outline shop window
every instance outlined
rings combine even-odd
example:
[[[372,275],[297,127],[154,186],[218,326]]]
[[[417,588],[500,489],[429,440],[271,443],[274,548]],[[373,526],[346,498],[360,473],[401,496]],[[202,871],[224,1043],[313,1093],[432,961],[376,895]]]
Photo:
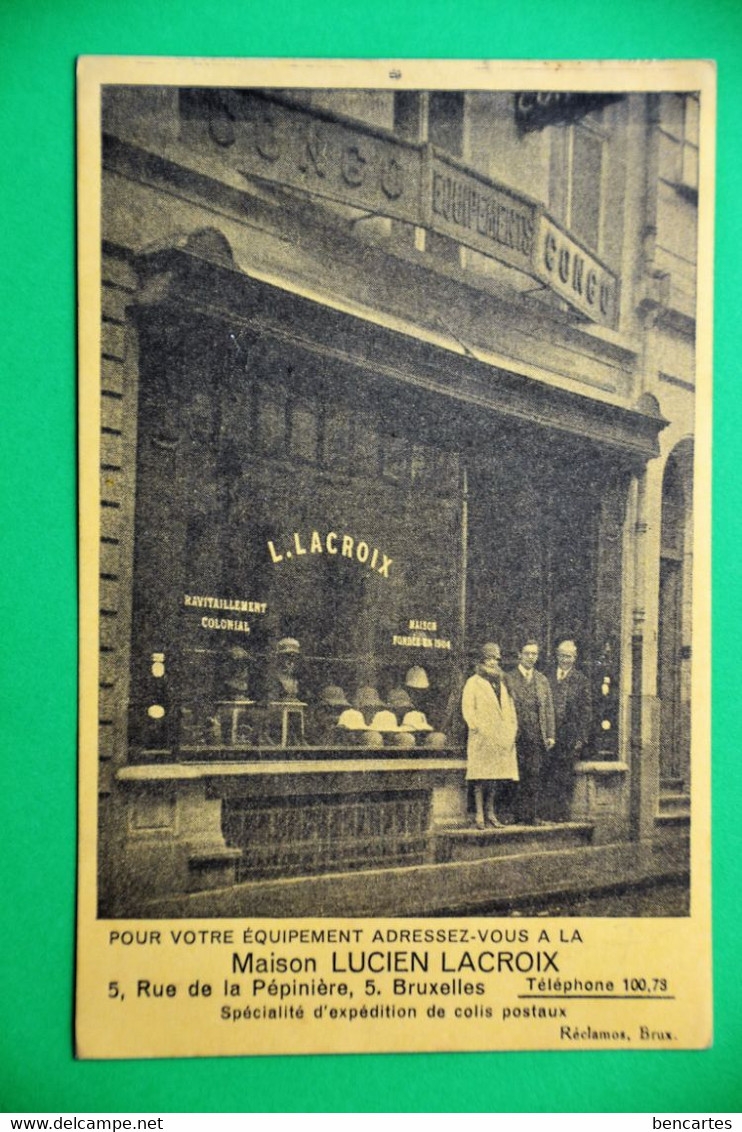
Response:
[[[411,461],[411,478],[413,485],[424,483],[426,476],[426,450],[424,446],[417,444],[412,446]]]
[[[250,444],[253,415],[252,391],[249,385],[245,383],[243,378],[241,385],[230,388],[225,394],[221,422],[221,434],[224,442],[233,444],[243,451]]]
[[[365,729],[337,729],[340,710],[364,688],[376,689],[383,702],[415,666],[425,668],[424,685],[411,686],[410,699],[437,727],[450,698],[459,627],[459,509],[453,497],[455,482],[442,488],[444,456],[435,454],[435,443],[456,443],[446,403],[389,385],[395,413],[382,413],[383,387],[362,385],[352,373],[319,373],[314,358],[283,353],[268,339],[255,343],[248,368],[223,365],[213,350],[203,349],[197,372],[207,395],[195,397],[186,383],[174,383],[168,415],[188,424],[184,466],[198,471],[173,476],[171,453],[143,463],[136,503],[137,522],[149,524],[137,548],[133,618],[142,638],[131,661],[133,756],[202,760],[204,753],[237,761],[255,757],[252,752],[289,746],[361,748]],[[139,445],[148,454],[161,419],[149,410],[151,372],[158,376],[173,353],[167,336],[158,350],[150,350],[139,419]],[[425,479],[409,495],[413,446],[426,446]],[[430,632],[441,648],[411,642],[417,620],[438,626]],[[298,694],[275,695],[276,679],[297,679]],[[395,746],[380,730],[374,733],[377,745]],[[407,742],[423,748],[428,737],[424,731]],[[195,336],[211,342],[195,317]],[[164,664],[165,676],[153,674],[152,664]],[[161,717],[147,714],[152,706],[163,708]]]
[[[326,467],[343,470],[348,466],[352,432],[352,420],[350,411],[346,406],[335,404],[327,406],[325,415],[323,443],[323,463]]]
[[[550,208],[555,217],[563,222],[571,233],[594,251],[600,251],[603,204],[603,184],[607,133],[603,119],[604,111],[599,109],[572,126],[551,126],[552,140],[550,185]]]
[[[405,437],[392,434],[387,434],[382,437],[382,473],[384,477],[395,482],[400,483],[407,479],[408,471],[408,445]]]
[[[279,388],[264,385],[259,388],[257,398],[257,443],[260,453],[270,456],[281,456],[285,454],[286,438],[286,400],[284,391]]]
[[[698,188],[699,130],[700,103],[698,94],[667,94],[660,95],[660,177],[681,192],[696,199]]]
[[[460,474],[460,459],[457,453],[443,450],[436,453],[436,462],[437,466],[436,477],[437,490],[442,494],[454,495],[458,489]]]
[[[380,459],[378,424],[376,414],[368,410],[364,412],[359,412],[354,421],[354,437],[353,452],[354,470],[357,474],[372,477],[378,476]]]
[[[439,495],[454,496],[458,489],[460,470],[460,459],[458,453],[416,444],[413,448],[411,459],[411,477],[413,484],[423,490]]]
[[[292,405],[290,415],[289,444],[289,454],[292,459],[314,463],[318,460],[319,424],[317,407],[309,401],[299,401]]]

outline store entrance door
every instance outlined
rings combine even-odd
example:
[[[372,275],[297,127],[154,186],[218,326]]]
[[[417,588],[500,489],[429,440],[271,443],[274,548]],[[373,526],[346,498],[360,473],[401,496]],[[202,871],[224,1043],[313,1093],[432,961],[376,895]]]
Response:
[[[523,641],[531,636],[540,643],[542,669],[553,656],[555,645],[565,636],[577,642],[581,668],[590,670],[594,659],[595,580],[601,476],[589,457],[567,449],[566,442],[555,446],[516,434],[493,446],[492,453],[472,459],[468,468],[467,647],[470,652],[485,640],[497,640],[502,645],[505,666],[514,664]]]

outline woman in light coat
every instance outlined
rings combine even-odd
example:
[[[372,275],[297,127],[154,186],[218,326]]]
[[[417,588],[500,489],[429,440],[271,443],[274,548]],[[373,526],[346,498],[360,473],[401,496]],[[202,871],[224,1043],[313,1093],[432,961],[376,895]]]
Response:
[[[466,681],[462,696],[462,713],[468,729],[467,754],[467,779],[473,782],[475,806],[475,823],[478,829],[485,828],[485,818],[494,827],[502,826],[495,810],[496,782],[503,780],[518,781],[519,777],[515,743],[517,728],[517,718],[514,704],[508,691],[500,665],[501,651],[497,643],[488,643],[482,646],[476,672]]]

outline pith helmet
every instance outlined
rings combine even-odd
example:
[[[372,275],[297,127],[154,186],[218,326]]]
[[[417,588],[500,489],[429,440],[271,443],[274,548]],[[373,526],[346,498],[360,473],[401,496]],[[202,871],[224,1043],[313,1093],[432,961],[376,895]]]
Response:
[[[433,728],[428,722],[424,713],[420,711],[408,711],[403,718],[402,726],[412,731],[419,732],[432,732]]]
[[[414,748],[415,744],[415,738],[410,732],[401,731],[389,735],[389,746],[404,749]]]
[[[338,686],[326,686],[321,690],[319,699],[321,703],[328,706],[349,708],[351,706],[345,695],[343,689]]]
[[[380,732],[368,729],[358,735],[358,742],[361,747],[372,748],[382,748],[384,744],[383,737]]]
[[[445,748],[447,739],[445,734],[441,732],[432,732],[424,736],[423,742],[425,747],[436,749],[441,749]]]
[[[349,708],[341,713],[337,721],[337,726],[352,731],[364,731],[368,730],[361,712],[355,709]]]
[[[429,681],[425,669],[419,666],[413,666],[408,671],[405,678],[405,684],[409,687],[421,690],[429,689]]]
[[[382,708],[385,706],[379,695],[378,691],[374,688],[369,686],[362,686],[356,693],[354,700],[354,705],[358,708]]]
[[[414,706],[406,689],[402,686],[393,689],[389,694],[388,699],[388,706],[397,710],[404,710],[412,708]]]
[[[388,710],[377,711],[370,725],[371,729],[380,732],[398,732],[399,728],[394,713]]]
[[[276,654],[293,654],[295,655],[300,653],[300,645],[298,639],[286,637],[278,641],[276,648]]]

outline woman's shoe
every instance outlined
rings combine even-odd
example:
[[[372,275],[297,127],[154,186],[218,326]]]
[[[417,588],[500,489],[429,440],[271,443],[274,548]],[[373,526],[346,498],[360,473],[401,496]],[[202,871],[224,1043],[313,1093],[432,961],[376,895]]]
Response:
[[[476,829],[481,830],[485,830],[485,821],[483,817],[475,817],[472,823]]]
[[[487,819],[490,825],[496,828],[503,828],[504,823],[499,820],[495,814],[490,814]]]

